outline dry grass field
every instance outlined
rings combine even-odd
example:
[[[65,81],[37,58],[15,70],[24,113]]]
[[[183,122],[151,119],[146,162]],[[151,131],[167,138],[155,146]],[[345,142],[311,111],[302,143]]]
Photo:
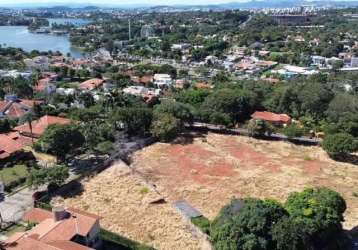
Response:
[[[168,203],[160,204],[149,204],[153,201],[162,198],[159,194],[152,190],[150,186],[137,174],[133,173],[130,168],[123,163],[118,163],[91,179],[84,182],[84,193],[76,197],[64,200],[60,198],[54,199],[52,202],[57,205],[62,205],[74,207],[103,216],[101,222],[101,226],[109,230],[132,239],[152,246],[159,250],[161,249],[165,250],[184,249],[192,250],[203,249],[206,243],[205,239],[195,231],[189,222],[185,220],[173,209],[172,205]]]
[[[172,250],[177,249],[202,249],[203,240],[173,208],[172,203],[181,199],[185,199],[210,219],[214,218],[222,207],[233,197],[245,197],[272,198],[284,201],[290,192],[302,190],[306,187],[325,186],[342,193],[348,206],[345,216],[344,228],[350,229],[358,225],[358,198],[353,194],[358,192],[358,166],[350,164],[331,161],[320,147],[312,147],[298,146],[290,143],[265,141],[245,137],[211,134],[201,137],[197,137],[187,143],[179,144],[171,144],[157,143],[137,152],[133,157],[133,163],[130,168],[122,164],[115,165],[98,175],[84,182],[84,193],[76,197],[56,202],[86,210],[96,213],[104,217],[101,223],[105,228],[153,246],[158,249]],[[149,203],[161,197],[165,197],[167,203],[154,205]]]
[[[246,137],[210,134],[202,138],[195,138],[193,143],[183,144],[166,144],[158,143],[154,145],[136,153],[132,167],[138,171],[157,186],[157,190],[170,201],[175,201],[179,199],[185,199],[209,218],[213,219],[222,207],[233,197],[245,197],[272,198],[284,201],[290,192],[301,191],[306,187],[325,186],[337,191],[343,195],[347,203],[348,208],[345,215],[344,228],[350,229],[358,225],[358,198],[354,194],[358,194],[358,166],[345,163],[336,162],[328,158],[325,152],[319,147],[298,146],[287,142],[258,140]]]

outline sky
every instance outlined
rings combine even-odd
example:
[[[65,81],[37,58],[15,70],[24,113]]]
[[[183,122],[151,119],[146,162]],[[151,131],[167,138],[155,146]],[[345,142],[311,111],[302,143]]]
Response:
[[[0,6],[13,5],[17,5],[24,4],[28,6],[32,4],[32,3],[36,3],[36,5],[40,4],[45,6],[50,4],[51,6],[56,5],[63,4],[65,5],[69,3],[74,4],[83,4],[94,5],[99,4],[104,5],[102,4],[111,5],[132,5],[136,4],[157,5],[162,5],[185,4],[191,4],[189,5],[198,4],[218,4],[222,3],[233,2],[233,0],[194,0],[196,1],[190,0],[71,0],[73,1],[67,0],[21,0],[0,0]],[[235,0],[235,2],[240,2],[247,1],[249,0]]]

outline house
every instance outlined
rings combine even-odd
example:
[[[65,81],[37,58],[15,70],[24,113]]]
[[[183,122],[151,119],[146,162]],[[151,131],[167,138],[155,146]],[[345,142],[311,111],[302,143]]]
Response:
[[[9,136],[4,134],[0,134],[0,161],[7,159],[16,155],[22,151],[23,147],[24,146],[20,143],[14,140],[10,137]]]
[[[319,66],[324,66],[326,62],[326,58],[321,56],[316,56],[318,55],[314,56],[311,57],[312,61],[312,65]]]
[[[271,52],[266,50],[260,50],[258,53],[258,55],[263,57],[268,56],[269,56]]]
[[[61,124],[61,125],[70,124],[71,120],[64,118],[53,116],[46,115],[37,120],[31,122],[31,129],[28,123],[15,127],[13,130],[19,133],[20,135],[32,138],[39,138],[46,130],[50,125]]]
[[[123,89],[123,93],[136,96],[144,97],[148,95],[157,96],[158,96],[161,94],[161,90],[159,89],[149,88],[142,86],[130,86]]]
[[[353,57],[352,56],[351,61],[350,67],[354,68],[358,67],[358,57]]]
[[[16,78],[21,77],[26,79],[30,79],[31,75],[32,77],[32,72],[30,71],[20,72],[16,70],[0,70],[0,77],[5,78],[7,77],[12,78]]]
[[[49,69],[49,58],[45,56],[38,56],[31,59],[25,59],[24,62],[28,69],[32,70],[36,70],[45,71]]]
[[[167,87],[171,85],[172,85],[172,79],[170,75],[168,74],[155,74],[154,77],[154,84],[158,86],[159,87]]]
[[[213,87],[213,86],[206,82],[198,82],[194,84],[194,87],[197,89],[212,89]]]
[[[290,124],[291,122],[291,117],[286,114],[278,114],[270,112],[265,111],[261,112],[262,111],[257,111],[251,115],[252,118],[256,120],[261,120],[266,121],[272,123],[276,125],[283,125]]]
[[[38,224],[31,229],[25,232],[19,232],[14,234],[5,241],[6,249],[15,250],[81,250],[100,249],[101,241],[99,237],[100,229],[100,216],[72,208],[65,209],[61,207],[54,207],[52,212],[38,208],[34,208],[24,214],[23,219],[24,221]]]
[[[34,86],[34,90],[37,92],[46,92],[44,93],[50,94],[56,92],[56,86],[54,84],[50,83],[51,79],[52,78],[45,78],[40,80],[39,80],[37,84]]]
[[[81,83],[79,86],[79,89],[85,91],[91,91],[96,89],[102,86],[105,80],[97,78],[93,78]]]
[[[140,77],[138,76],[131,75],[130,77],[131,81],[132,81],[137,84],[149,85],[152,81],[153,83],[153,76],[151,75],[145,75]]]
[[[6,117],[12,119],[17,119],[21,118],[26,114],[31,111],[36,104],[40,104],[42,102],[41,101],[22,99],[18,99],[16,95],[6,95],[4,101],[0,101],[0,118],[2,117]]]
[[[174,44],[171,46],[171,50],[181,50],[179,51],[184,50],[191,48],[191,44],[185,43],[181,43],[179,44]]]

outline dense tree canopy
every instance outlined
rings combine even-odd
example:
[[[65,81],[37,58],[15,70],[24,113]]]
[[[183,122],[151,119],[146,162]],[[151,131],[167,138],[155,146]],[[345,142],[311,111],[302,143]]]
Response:
[[[337,192],[324,188],[317,188],[315,189],[306,189],[301,192],[292,193],[283,205],[270,200],[248,199],[234,200],[222,209],[216,219],[212,222],[210,236],[215,249],[228,250],[236,250],[240,249],[249,250],[305,250],[310,249],[315,250],[328,249],[343,250],[348,248],[349,241],[343,231],[341,223],[343,220],[343,214],[346,209],[346,204],[344,200]]]
[[[40,138],[35,144],[35,148],[40,151],[53,154],[62,159],[69,153],[83,145],[85,141],[84,137],[76,125],[51,125]]]

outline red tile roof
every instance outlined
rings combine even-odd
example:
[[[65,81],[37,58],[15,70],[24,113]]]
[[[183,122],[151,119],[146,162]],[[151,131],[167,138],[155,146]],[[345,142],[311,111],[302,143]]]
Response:
[[[93,249],[76,243],[75,242],[67,241],[53,241],[53,242],[46,243],[52,247],[56,247],[56,249],[67,250],[89,250]]]
[[[255,119],[267,121],[272,122],[286,123],[290,123],[291,119],[291,117],[286,114],[278,114],[270,112],[265,111],[261,112],[257,111],[255,113],[250,116]]]
[[[0,134],[0,159],[4,159],[22,150],[23,149],[23,145],[21,143],[17,142],[10,137],[4,134]]]
[[[18,131],[21,135],[29,136],[37,138],[41,136],[50,125],[58,124],[62,124],[62,125],[71,123],[71,120],[64,118],[53,116],[52,116],[47,115],[42,117],[38,120],[32,122],[32,133],[31,135],[31,130],[29,124],[26,123],[22,125],[16,127],[12,130]]]
[[[20,118],[30,111],[34,106],[36,104],[40,104],[41,102],[42,101],[33,100],[19,99],[15,101],[8,101],[10,102],[4,101],[0,101],[0,113],[2,113],[6,116],[10,118]]]
[[[84,90],[92,90],[97,88],[103,85],[104,81],[103,79],[95,78],[91,79],[90,79],[84,82],[79,85],[79,89]]]
[[[34,86],[34,90],[37,92],[41,92],[44,91],[49,84],[51,80],[50,78],[45,78],[40,80],[39,80],[36,86]]]
[[[12,132],[5,134],[13,140],[20,144],[24,146],[29,146],[33,144],[36,140],[34,140],[29,137],[21,135],[20,133],[15,131],[16,132]]]
[[[71,241],[76,235],[80,235],[86,238],[96,224],[99,223],[100,216],[85,212],[72,208],[66,209],[68,216],[59,221],[55,221],[52,213],[43,209],[35,208],[24,214],[23,220],[33,222],[40,223],[30,230],[24,233],[17,234],[11,237],[5,242],[11,245],[7,249],[21,249],[25,250],[36,249],[82,250],[88,250],[93,248],[91,248],[81,245]]]
[[[25,221],[29,221],[37,223],[40,223],[45,220],[48,219],[52,218],[53,216],[52,212],[42,209],[38,208],[34,208],[31,210],[26,212],[23,217],[22,219]]]

